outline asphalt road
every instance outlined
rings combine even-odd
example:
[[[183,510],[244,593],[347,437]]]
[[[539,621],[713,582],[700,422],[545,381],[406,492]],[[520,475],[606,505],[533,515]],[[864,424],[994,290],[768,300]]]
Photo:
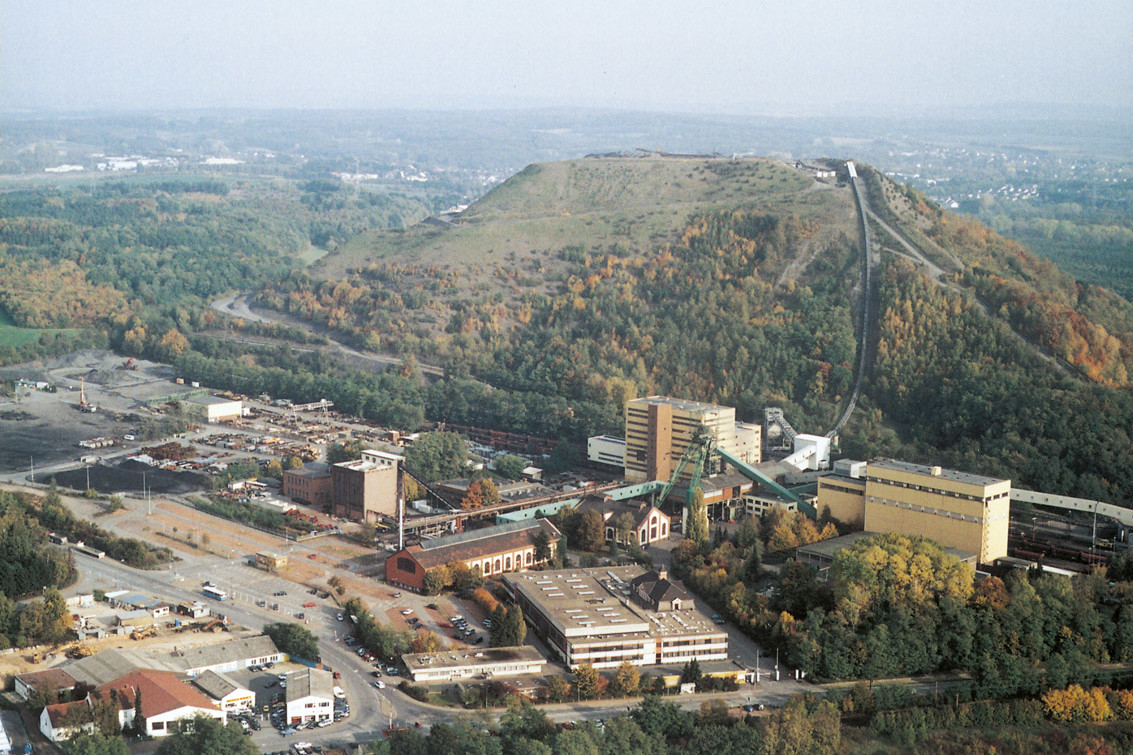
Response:
[[[288,581],[244,565],[241,559],[224,559],[207,555],[197,556],[170,569],[151,571],[137,570],[114,561],[76,554],[76,561],[84,576],[70,592],[98,587],[126,588],[172,600],[202,600],[200,588],[204,580],[219,575],[213,581],[227,589],[231,581],[237,599],[209,604],[215,611],[227,614],[234,623],[256,630],[271,622],[293,619],[293,612],[305,611],[307,627],[319,637],[323,663],[343,673],[337,683],[345,692],[351,705],[352,716],[331,726],[304,731],[284,737],[267,725],[252,738],[266,752],[288,748],[293,741],[306,741],[323,745],[363,743],[379,737],[392,718],[394,725],[411,726],[419,722],[425,730],[434,723],[449,721],[461,715],[487,715],[493,721],[496,713],[467,711],[421,703],[401,693],[388,683],[398,680],[384,677],[388,687],[380,691],[371,686],[373,668],[341,642],[349,625],[336,619],[337,607],[329,600],[320,600]],[[706,700],[721,699],[733,706],[759,701],[777,707],[793,695],[815,687],[788,679],[785,673],[781,682],[771,682],[766,674],[762,685],[742,685],[738,692],[704,694],[672,698],[684,709],[695,710]],[[551,720],[560,722],[610,718],[637,704],[635,699],[554,704],[541,707]],[[407,594],[396,601],[391,596],[375,602],[375,613],[430,600],[421,596]],[[301,604],[312,600],[320,604],[315,608],[303,609]],[[255,606],[256,599],[267,600],[267,609]],[[280,603],[280,612],[269,609],[272,602]],[[425,619],[425,609],[417,607],[416,612]],[[273,592],[286,591],[286,596],[273,596]],[[729,635],[739,634],[729,626]],[[764,670],[772,662],[764,659]],[[232,575],[227,583],[222,574]]]

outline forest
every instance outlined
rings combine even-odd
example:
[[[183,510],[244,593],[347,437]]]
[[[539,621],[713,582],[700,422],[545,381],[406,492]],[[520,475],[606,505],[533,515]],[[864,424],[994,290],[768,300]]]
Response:
[[[623,401],[634,395],[668,393],[735,406],[741,419],[759,420],[765,406],[782,406],[798,429],[824,432],[848,397],[855,363],[856,240],[827,224],[829,207],[795,197],[788,174],[757,161],[734,169],[737,186],[760,186],[772,200],[731,199],[684,217],[675,236],[652,238],[648,246],[575,244],[499,263],[493,283],[468,293],[458,267],[384,258],[349,267],[342,279],[322,280],[302,265],[365,230],[409,223],[431,209],[427,201],[351,185],[312,173],[299,180],[256,180],[246,176],[138,178],[21,189],[0,194],[0,311],[16,328],[43,328],[36,341],[0,342],[0,359],[15,360],[90,344],[176,364],[184,376],[218,388],[304,400],[316,395],[381,424],[413,430],[432,420],[495,428],[578,442],[591,434],[620,431]],[[1019,486],[1107,501],[1132,497],[1133,407],[1127,389],[1133,361],[1133,307],[1110,291],[1078,282],[970,219],[944,212],[921,194],[863,167],[877,211],[946,266],[946,278],[934,280],[900,256],[882,256],[876,350],[859,408],[841,437],[843,453],[865,458],[882,454],[1010,477]],[[404,365],[378,375],[360,373],[329,356],[239,343],[234,339],[263,332],[277,342],[296,332],[232,320],[207,309],[207,301],[235,287],[261,291],[261,300],[359,347],[398,354]],[[415,367],[417,357],[444,367],[444,378],[427,382]],[[538,170],[522,180],[540,192]]]

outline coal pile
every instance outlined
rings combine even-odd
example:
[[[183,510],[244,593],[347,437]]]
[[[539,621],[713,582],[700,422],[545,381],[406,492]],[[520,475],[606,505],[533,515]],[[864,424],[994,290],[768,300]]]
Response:
[[[125,493],[141,495],[143,490],[143,474],[145,487],[155,494],[189,494],[209,488],[209,476],[197,472],[164,470],[135,461],[126,460],[116,465],[101,463],[89,467],[90,487],[100,493],[107,494]],[[46,484],[53,477],[59,486],[84,491],[87,486],[87,468],[81,467],[74,470],[36,477],[37,481]]]

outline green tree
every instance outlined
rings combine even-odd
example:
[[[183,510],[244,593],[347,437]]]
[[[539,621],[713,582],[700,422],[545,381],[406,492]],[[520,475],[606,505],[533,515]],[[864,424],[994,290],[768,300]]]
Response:
[[[634,517],[627,512],[624,512],[616,518],[615,522],[616,542],[629,546],[636,543],[634,536]]]
[[[679,684],[685,684],[692,683],[699,686],[702,679],[702,672],[698,661],[694,658],[687,662],[682,669],[681,675],[679,679]]]
[[[335,443],[330,446],[327,451],[326,458],[328,464],[333,464],[360,459],[363,446],[362,441],[353,439],[340,443]]]
[[[548,686],[548,697],[551,702],[565,702],[570,698],[572,690],[570,685],[563,677],[556,674],[551,677]]]
[[[438,480],[455,478],[463,474],[468,457],[467,442],[461,434],[444,431],[423,433],[405,452],[406,466],[408,471],[424,483],[430,483]]]
[[[495,460],[494,467],[496,472],[503,477],[510,480],[519,480],[523,475],[523,471],[527,465],[527,461],[519,456],[508,454]]]
[[[584,512],[580,518],[577,533],[577,548],[593,552],[603,550],[605,543],[605,528],[602,516],[598,511],[591,509]]]
[[[236,721],[230,721],[225,724],[213,718],[200,715],[192,719],[189,726],[181,726],[178,731],[164,739],[156,751],[157,755],[252,755],[258,755],[260,749],[243,732],[242,728]]]
[[[587,662],[578,666],[574,672],[573,686],[577,697],[584,700],[592,699],[597,697],[599,686],[599,676],[598,672],[591,663]]]
[[[273,623],[264,626],[263,633],[270,637],[280,651],[301,658],[312,661],[319,661],[318,638],[303,626],[296,623]]]
[[[640,678],[640,672],[637,666],[628,661],[624,661],[619,665],[614,674],[610,687],[610,694],[616,696],[631,696],[637,694]]]
[[[65,755],[129,755],[129,749],[124,739],[120,736],[107,736],[97,732],[92,734],[82,734],[63,742],[59,745]]]
[[[556,738],[553,748],[554,755],[601,755],[598,745],[590,734],[583,729],[562,731]]]
[[[550,537],[544,529],[540,528],[532,537],[532,541],[534,548],[533,558],[536,563],[542,563],[550,560],[552,553],[552,549]]]
[[[426,574],[423,580],[423,592],[427,595],[437,595],[444,591],[450,584],[450,577],[448,569],[442,566],[429,570]]]
[[[685,537],[701,545],[708,542],[709,533],[706,507],[704,501],[703,491],[698,487],[693,493],[692,497],[688,504],[686,518],[686,528]]]

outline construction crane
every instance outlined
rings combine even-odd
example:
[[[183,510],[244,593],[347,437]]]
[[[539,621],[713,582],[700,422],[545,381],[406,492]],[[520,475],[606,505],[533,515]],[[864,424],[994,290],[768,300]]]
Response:
[[[814,505],[804,500],[763,473],[718,446],[714,437],[702,427],[696,432],[670,477],[656,500],[661,503],[665,501],[690,463],[692,467],[688,488],[688,494],[682,510],[682,524],[687,517],[687,512],[695,492],[699,487],[706,463],[714,453],[741,474],[761,486],[769,489],[782,498],[795,503],[800,511],[812,519],[817,519],[817,511]]]

